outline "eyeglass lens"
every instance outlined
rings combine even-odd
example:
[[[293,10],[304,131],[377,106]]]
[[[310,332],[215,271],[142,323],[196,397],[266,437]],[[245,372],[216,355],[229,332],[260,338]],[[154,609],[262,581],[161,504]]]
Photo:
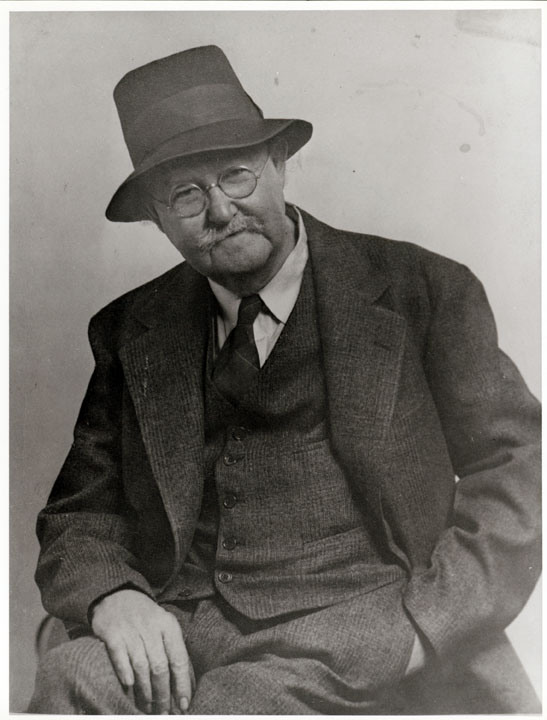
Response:
[[[218,186],[224,194],[233,199],[241,199],[252,194],[257,184],[257,176],[249,169],[242,167],[228,169],[219,177]],[[175,189],[170,200],[170,205],[180,217],[192,217],[201,213],[206,206],[206,192],[196,185],[187,185]]]

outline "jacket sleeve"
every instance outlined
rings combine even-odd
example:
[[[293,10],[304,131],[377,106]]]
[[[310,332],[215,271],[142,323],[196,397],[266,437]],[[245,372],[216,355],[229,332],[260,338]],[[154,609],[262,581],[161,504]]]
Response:
[[[90,605],[99,598],[122,586],[132,586],[152,596],[152,589],[142,574],[137,571],[138,564],[132,552],[134,529],[123,503],[121,473],[121,417],[122,375],[118,360],[108,346],[107,339],[109,332],[101,326],[98,316],[90,322],[89,337],[96,364],[75,428],[73,444],[45,507],[38,516],[37,532],[41,547],[36,576],[45,610],[65,621],[68,626],[87,624]]]
[[[485,637],[493,630],[505,628],[517,615],[530,595],[540,573],[541,487],[540,441],[540,406],[527,388],[514,364],[498,347],[495,323],[482,286],[467,268],[458,265],[449,282],[432,282],[433,315],[429,327],[425,358],[428,381],[437,409],[457,479],[452,522],[442,535],[433,552],[430,565],[425,571],[411,577],[405,596],[405,606],[438,655],[443,656],[457,648]]]

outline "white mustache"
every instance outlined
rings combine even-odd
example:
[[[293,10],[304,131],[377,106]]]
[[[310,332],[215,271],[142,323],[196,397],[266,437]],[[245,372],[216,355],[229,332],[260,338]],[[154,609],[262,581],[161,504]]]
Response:
[[[263,232],[264,228],[263,223],[252,217],[239,214],[235,216],[227,225],[221,228],[209,228],[205,236],[200,242],[199,248],[201,252],[208,252],[216,245],[221,242],[230,235],[243,231],[259,233]]]

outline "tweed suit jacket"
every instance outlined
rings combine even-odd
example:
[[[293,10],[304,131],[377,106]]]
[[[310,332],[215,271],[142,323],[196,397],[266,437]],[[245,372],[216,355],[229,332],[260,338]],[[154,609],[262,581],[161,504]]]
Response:
[[[329,228],[304,212],[317,305],[333,449],[369,509],[375,529],[408,576],[402,602],[429,650],[449,669],[462,656],[488,692],[500,693],[499,684],[518,670],[502,631],[522,609],[540,573],[540,410],[514,365],[498,348],[495,325],[481,285],[466,267],[413,245]],[[161,601],[165,598],[185,559],[199,514],[203,484],[203,373],[209,318],[210,293],[207,281],[185,263],[114,301],[91,320],[89,333],[96,364],[75,430],[74,442],[38,524],[41,552],[36,576],[46,608],[73,628],[87,624],[89,607],[95,600],[123,585],[133,585]]]

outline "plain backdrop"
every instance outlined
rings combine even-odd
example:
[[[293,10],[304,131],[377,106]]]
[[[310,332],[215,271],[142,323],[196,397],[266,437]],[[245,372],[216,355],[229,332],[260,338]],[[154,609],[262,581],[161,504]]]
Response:
[[[501,347],[513,357],[534,394],[540,392],[540,111],[540,12],[532,10],[348,11],[230,12],[14,12],[11,19],[11,456],[11,711],[24,711],[32,691],[35,666],[33,642],[43,612],[33,578],[38,549],[33,526],[71,442],[72,427],[93,365],[85,334],[89,317],[110,300],[178,263],[178,255],[154,227],[144,224],[110,224],[103,212],[116,187],[131,170],[112,99],[112,88],[125,72],[148,61],[196,45],[216,43],[227,53],[244,86],[269,117],[300,117],[314,123],[312,141],[290,163],[286,196],[331,225],[415,242],[467,264],[484,282],[497,319]],[[539,692],[540,681],[540,605],[538,589],[509,633]]]

